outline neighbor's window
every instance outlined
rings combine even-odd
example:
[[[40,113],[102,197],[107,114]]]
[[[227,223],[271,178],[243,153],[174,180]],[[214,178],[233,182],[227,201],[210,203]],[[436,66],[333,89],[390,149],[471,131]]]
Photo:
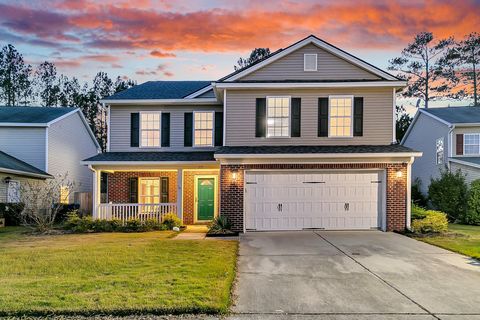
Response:
[[[140,115],[140,127],[141,147],[161,147],[160,141],[161,123],[161,112],[141,112]]]
[[[443,137],[436,139],[436,164],[443,164],[444,158],[444,141]]]
[[[67,186],[61,186],[60,189],[60,203],[63,204],[69,204],[69,187]]]
[[[353,99],[350,95],[345,97],[329,97],[329,137],[352,137],[352,115]]]
[[[213,130],[214,126],[213,122],[214,114],[213,112],[194,112],[194,146],[199,147],[204,147],[213,146]]]
[[[160,178],[140,178],[139,181],[139,203],[144,204],[153,204],[160,203]]]
[[[467,155],[476,155],[480,154],[480,134],[464,134],[464,154]]]
[[[290,97],[267,97],[267,137],[290,137]]]

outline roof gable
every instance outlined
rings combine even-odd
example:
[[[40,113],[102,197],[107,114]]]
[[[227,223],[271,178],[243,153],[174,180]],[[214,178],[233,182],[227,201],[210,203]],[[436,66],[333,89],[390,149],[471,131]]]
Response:
[[[219,81],[236,81],[274,62],[309,44],[313,44],[331,54],[371,73],[382,79],[397,81],[399,79],[385,71],[378,68],[365,61],[350,54],[320,39],[313,35],[311,35],[295,43],[284,49],[278,50],[267,57],[249,66],[236,71],[220,79]]]

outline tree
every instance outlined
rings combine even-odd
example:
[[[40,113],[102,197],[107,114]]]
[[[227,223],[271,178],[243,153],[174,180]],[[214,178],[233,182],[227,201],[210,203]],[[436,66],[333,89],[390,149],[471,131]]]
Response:
[[[4,46],[0,52],[0,99],[4,102],[6,106],[18,106],[22,101],[24,105],[28,104],[31,94],[31,83],[30,78],[32,67],[24,62],[23,57],[15,48],[13,45],[9,44]]]
[[[58,84],[60,89],[58,98],[60,106],[73,107],[79,107],[79,101],[81,98],[81,87],[78,79],[74,77],[71,79],[61,74],[58,80]]]
[[[428,108],[428,103],[430,99],[434,98],[439,94],[443,94],[451,88],[453,82],[450,78],[445,76],[444,71],[446,67],[442,65],[445,61],[441,59],[441,54],[449,48],[454,42],[452,38],[435,41],[432,32],[423,32],[416,35],[413,42],[408,44],[402,51],[401,56],[390,60],[388,69],[399,72],[399,77],[408,81],[408,85],[403,95],[409,97],[415,97],[423,99],[425,104],[425,108]]]
[[[136,85],[136,82],[130,79],[124,79],[119,76],[117,76],[117,78],[114,84],[114,93],[118,93],[119,92],[130,88]]]
[[[35,73],[35,85],[37,90],[37,94],[40,99],[42,106],[58,106],[59,103],[60,93],[59,79],[57,77],[57,72],[56,67],[52,62],[45,61],[39,65]]]
[[[239,70],[248,66],[254,63],[259,60],[263,59],[268,56],[270,55],[270,49],[268,48],[256,48],[249,54],[251,55],[247,58],[240,57],[237,62],[237,65],[233,67],[235,71]]]
[[[397,105],[396,108],[396,137],[397,141],[401,141],[412,121],[412,117],[411,117],[407,114],[404,106],[402,105]]]
[[[446,63],[451,63],[452,69],[454,69],[454,75],[456,80],[460,83],[460,87],[454,93],[454,97],[458,98],[473,97],[474,101],[474,106],[479,106],[480,102],[478,96],[478,85],[479,77],[478,66],[480,63],[480,34],[476,33],[471,33],[447,52],[444,57]]]

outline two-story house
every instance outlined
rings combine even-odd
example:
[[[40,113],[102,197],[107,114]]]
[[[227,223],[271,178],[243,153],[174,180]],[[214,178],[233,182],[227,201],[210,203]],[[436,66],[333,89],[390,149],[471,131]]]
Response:
[[[215,81],[166,81],[148,82],[111,96],[103,101],[109,108],[109,133],[108,152],[83,161],[95,172],[95,218],[107,218],[151,217],[166,212],[176,212],[186,224],[209,222],[217,215],[227,216],[236,231],[264,230],[351,229],[403,230],[409,226],[410,169],[415,157],[422,154],[395,143],[395,95],[407,84],[392,75],[314,36],[310,36],[275,52],[264,59]],[[107,203],[100,203],[100,173],[108,173]]]
[[[460,170],[464,173],[468,183],[480,177],[480,108],[474,107],[450,107],[446,108],[437,108],[419,109],[401,142],[403,145],[423,152],[423,157],[416,161],[412,168],[412,179],[420,181],[420,191],[426,195],[432,178],[439,178],[441,170],[449,169],[453,172]]]
[[[61,175],[68,174],[68,180],[76,182],[76,190],[70,190],[63,189],[62,193],[70,196],[60,200],[65,203],[73,203],[76,192],[92,192],[92,175],[89,169],[79,163],[87,157],[97,155],[100,151],[100,147],[80,109],[70,108],[36,107],[0,107],[0,203],[16,202],[20,200],[21,184],[32,179],[53,179]]]

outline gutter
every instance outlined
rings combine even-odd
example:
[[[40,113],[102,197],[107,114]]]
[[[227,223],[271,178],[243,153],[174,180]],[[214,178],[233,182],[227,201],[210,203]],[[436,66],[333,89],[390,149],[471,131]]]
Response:
[[[48,174],[33,173],[17,170],[5,168],[0,168],[0,172],[14,174],[23,176],[36,178],[49,179],[54,178],[52,175]]]
[[[317,153],[299,154],[295,153],[289,154],[282,153],[276,154],[214,154],[215,159],[289,159],[293,158],[297,159],[304,158],[367,158],[390,157],[421,157],[423,153],[421,152],[399,152],[397,153],[325,153],[321,154]]]

